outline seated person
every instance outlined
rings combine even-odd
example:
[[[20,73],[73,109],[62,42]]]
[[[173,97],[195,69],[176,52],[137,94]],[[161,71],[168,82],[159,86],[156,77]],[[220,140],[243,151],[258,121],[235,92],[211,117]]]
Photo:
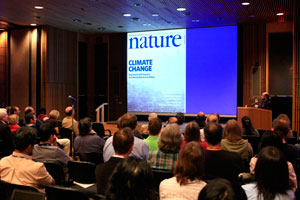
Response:
[[[242,124],[243,131],[242,135],[253,136],[258,136],[258,137],[260,136],[258,131],[253,127],[251,120],[248,116],[243,116],[241,120]]]
[[[155,150],[159,149],[158,147],[159,135],[162,128],[162,123],[160,119],[158,118],[154,118],[149,121],[148,130],[149,130],[149,134],[148,138],[144,140],[149,147],[149,150]]]
[[[145,160],[146,162],[148,156],[149,148],[145,141],[139,138],[135,135],[134,138],[134,146],[132,151],[130,155],[128,156],[132,156],[138,159]],[[128,127],[132,129],[134,133],[135,131],[136,133],[137,120],[136,116],[128,113],[127,113],[118,118],[118,128],[121,129]],[[113,139],[112,135],[111,137],[106,140],[103,151],[103,157],[105,163],[107,161],[115,154],[114,149],[112,143]]]
[[[158,169],[165,170],[174,171],[175,165],[176,160],[177,160],[180,147],[183,141],[183,137],[181,132],[177,124],[171,124],[164,128],[161,133],[158,146],[159,146],[159,149],[150,151],[149,152],[148,162],[153,169]]]
[[[0,108],[0,138],[2,145],[1,143],[0,150],[1,148],[0,158],[6,156],[10,155],[14,150],[13,138],[13,134],[11,133],[10,128],[6,125],[8,116],[7,114],[7,110],[4,108]]]
[[[193,141],[184,146],[184,147],[179,154],[178,160],[176,161],[175,168],[174,177],[164,180],[160,183],[159,190],[160,199],[180,199],[184,200],[184,199],[188,200],[192,199],[196,200],[200,191],[205,187],[206,183],[201,180],[205,172],[204,158],[204,154],[203,150],[201,146],[198,142]]]
[[[21,127],[18,125],[19,121],[19,116],[17,114],[13,114],[9,116],[8,119],[8,125],[12,133],[16,132],[17,129]]]
[[[67,164],[70,159],[70,157],[61,149],[57,146],[56,136],[56,132],[54,128],[50,123],[46,122],[40,128],[40,143],[35,145],[34,146],[33,150],[32,155],[33,160],[41,162],[50,161],[52,161],[61,164],[63,167],[65,172],[67,172]]]
[[[92,120],[89,118],[85,118],[80,120],[78,126],[79,132],[79,136],[76,137],[74,143],[74,148],[75,152],[84,153],[95,153],[102,154],[103,152],[103,147],[105,143],[105,142],[102,138],[95,134],[95,133],[92,129]]]
[[[127,127],[127,128],[122,129],[117,131],[113,136],[113,146],[115,151],[115,155],[112,156],[107,162],[97,165],[95,172],[97,185],[97,191],[99,194],[106,195],[107,185],[108,182],[110,177],[118,163],[124,159],[126,157],[128,157],[131,152],[133,148],[134,142],[134,138],[133,133],[131,129]]]
[[[29,154],[31,154],[36,138],[36,129],[29,127],[20,127],[16,132],[14,137],[15,147],[15,151],[10,156],[2,158],[0,161],[0,176],[1,180],[14,184],[28,186],[36,188],[39,191],[44,193],[44,186],[52,184],[55,184],[55,181],[47,171],[43,163],[39,162],[34,162]]]
[[[148,125],[142,125],[141,128],[141,134],[144,135],[148,135],[149,134],[149,130]],[[148,119],[149,123],[152,119],[157,118],[158,118],[157,114],[155,113],[150,113],[148,117]]]
[[[116,199],[145,200],[158,200],[155,190],[153,175],[151,169],[144,160],[139,160],[133,157],[127,157],[121,162],[117,165],[114,171],[109,182],[108,191],[109,197],[108,195],[107,199],[113,199],[118,200]]]
[[[184,141],[182,145],[181,144],[181,149],[188,143],[192,141],[194,141],[199,142],[199,143],[203,148],[205,150],[207,146],[207,143],[205,142],[201,142],[200,139],[200,130],[199,125],[195,122],[191,122],[187,124],[184,134]]]

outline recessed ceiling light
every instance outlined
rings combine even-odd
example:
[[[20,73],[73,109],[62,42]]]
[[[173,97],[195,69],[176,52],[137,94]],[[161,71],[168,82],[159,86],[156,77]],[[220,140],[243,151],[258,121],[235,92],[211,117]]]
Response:
[[[126,13],[122,15],[125,17],[130,17],[131,15],[132,14]]]
[[[73,19],[74,22],[81,22],[81,20],[79,19]]]
[[[279,16],[283,16],[285,14],[281,12],[282,13],[278,13],[275,15]]]
[[[159,16],[160,15],[156,13],[152,13],[152,16],[155,17]]]
[[[33,24],[29,24],[32,26],[37,26],[37,24],[31,23]]]
[[[250,3],[248,2],[242,2],[242,5],[245,6],[250,5]]]
[[[201,20],[198,19],[193,19],[192,22],[197,23]]]
[[[176,10],[181,12],[186,10],[186,8],[182,8],[184,7],[180,8],[176,8],[178,9]]]
[[[152,25],[148,23],[144,23],[143,26],[150,26]]]
[[[35,9],[39,9],[40,10],[45,8],[42,6],[34,6]]]

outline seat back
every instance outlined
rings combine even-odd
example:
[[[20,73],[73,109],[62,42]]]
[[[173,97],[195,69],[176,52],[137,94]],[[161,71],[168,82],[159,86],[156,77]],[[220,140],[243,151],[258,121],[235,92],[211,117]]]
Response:
[[[163,181],[165,179],[166,179],[170,178],[174,176],[174,173],[172,171],[162,170],[152,169],[153,175],[154,177],[154,181],[155,187],[158,191],[159,187],[159,186],[162,180]]]
[[[53,178],[55,181],[56,185],[64,185],[66,183],[65,179],[65,175],[62,165],[61,165],[58,163],[49,161],[45,161],[47,162],[44,162],[44,164],[46,168],[49,173]]]
[[[79,157],[80,157],[80,161],[84,161],[89,162],[96,164],[96,165],[104,162],[103,159],[103,155],[104,154],[100,153],[101,154],[94,152],[90,153],[78,153]]]
[[[38,192],[37,189],[33,188],[34,187],[19,185],[13,184],[0,180],[0,199],[3,200],[10,200],[13,192],[15,188],[16,189],[17,189],[29,191]]]
[[[69,200],[67,199],[74,200],[88,200],[88,197],[84,195],[84,193],[78,190],[71,188],[59,186],[46,186],[46,192],[47,200]]]
[[[38,192],[23,190],[18,189],[14,189],[10,200],[45,200],[45,194]]]
[[[97,134],[99,136],[103,138],[105,136],[105,132],[103,124],[100,122],[93,122],[92,127],[92,128]]]
[[[254,155],[258,154],[258,146],[260,142],[261,137],[255,136],[253,136],[243,135],[242,138],[248,140],[248,141],[251,145],[252,146]]]
[[[69,160],[68,165],[69,178],[73,180],[74,181],[81,183],[87,183],[85,184],[91,183],[95,183],[95,169],[96,165],[94,163],[81,161],[70,161]]]
[[[295,137],[286,137],[285,139],[286,143],[294,145],[297,143],[297,138]]]
[[[70,150],[70,156],[72,153],[72,149],[73,145],[72,141],[73,143],[72,138],[72,130],[66,128],[60,127],[59,128],[59,134],[61,139],[64,138],[66,138],[70,140],[70,148],[71,152]],[[75,133],[74,135],[74,141],[75,139]]]

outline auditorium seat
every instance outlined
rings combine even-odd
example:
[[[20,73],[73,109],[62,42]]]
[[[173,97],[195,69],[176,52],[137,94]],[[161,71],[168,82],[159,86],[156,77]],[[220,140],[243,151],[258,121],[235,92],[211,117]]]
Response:
[[[162,170],[152,169],[154,180],[155,187],[157,190],[157,191],[159,190],[159,186],[162,180],[163,181],[165,179],[166,179],[170,178],[174,176],[174,173],[170,171],[164,170]]]
[[[96,165],[104,162],[103,159],[103,155],[101,152],[100,154],[95,152],[89,153],[82,153],[78,152],[77,154],[79,155],[80,159],[80,161],[84,161],[89,162],[96,164]]]
[[[49,173],[53,178],[55,181],[56,185],[67,185],[67,182],[65,178],[65,174],[62,165],[61,165],[58,163],[49,161],[45,161],[44,164],[46,168]]]
[[[254,155],[258,154],[258,146],[260,142],[261,137],[255,136],[253,136],[243,135],[242,138],[248,140],[248,141],[251,145],[252,146]]]
[[[89,198],[82,192],[78,190],[72,188],[59,186],[46,186],[46,192],[47,200],[69,200],[67,199],[74,200],[89,200]]]
[[[28,186],[19,185],[13,184],[0,180],[0,199],[3,200],[10,200],[13,192],[15,188],[16,189],[17,189],[29,191],[38,192],[38,190],[32,187]]]
[[[88,184],[95,183],[95,169],[96,165],[95,164],[90,162],[76,161],[70,161],[69,160],[68,165],[69,178],[76,182]]]
[[[97,135],[106,140],[107,138],[111,136],[111,131],[108,129],[104,129],[104,125],[100,122],[93,122],[92,127],[92,128],[97,134]],[[105,133],[108,132],[108,134]]]
[[[14,189],[12,194],[10,200],[45,200],[45,194],[38,192],[31,191],[18,189]]]

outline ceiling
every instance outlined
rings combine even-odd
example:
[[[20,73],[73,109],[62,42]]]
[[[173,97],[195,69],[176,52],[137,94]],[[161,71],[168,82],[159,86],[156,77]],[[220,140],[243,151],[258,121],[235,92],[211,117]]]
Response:
[[[12,28],[18,26],[28,26],[32,23],[39,25],[48,25],[72,31],[89,33],[114,32],[124,32],[178,28],[186,28],[210,26],[250,23],[264,23],[277,21],[282,22],[293,20],[293,4],[295,0],[0,0],[0,28]],[[45,7],[41,11],[34,8],[35,4]],[[244,7],[241,3],[246,1],[251,4]],[[176,11],[182,7],[186,8],[186,11]],[[132,15],[129,17],[123,17],[126,12]],[[280,12],[284,12],[284,16],[276,16]],[[159,16],[151,16],[156,13]]]

